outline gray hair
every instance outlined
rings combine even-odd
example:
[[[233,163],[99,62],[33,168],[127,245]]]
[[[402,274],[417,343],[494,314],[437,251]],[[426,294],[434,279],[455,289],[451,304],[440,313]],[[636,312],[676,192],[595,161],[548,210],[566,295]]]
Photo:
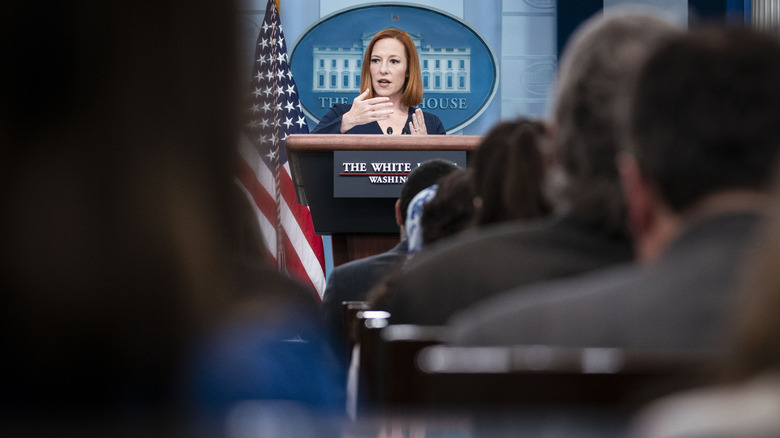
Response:
[[[644,59],[659,42],[681,30],[675,24],[654,14],[625,11],[604,16],[600,14],[589,19],[578,28],[565,47],[561,60],[553,113],[553,121],[556,132],[556,148],[567,182],[562,196],[576,214],[610,233],[625,233],[625,209],[615,160],[622,137],[621,133],[623,98]]]

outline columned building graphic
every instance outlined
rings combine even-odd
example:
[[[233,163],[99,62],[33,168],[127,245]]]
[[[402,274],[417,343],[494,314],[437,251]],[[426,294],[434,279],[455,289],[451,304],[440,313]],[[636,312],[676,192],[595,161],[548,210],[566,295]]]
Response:
[[[353,43],[351,47],[334,47],[314,46],[313,51],[313,92],[359,92],[363,53],[374,34],[363,33],[360,42]],[[430,44],[422,46],[421,33],[410,33],[419,54],[424,92],[470,93],[470,70],[471,48],[434,48]]]

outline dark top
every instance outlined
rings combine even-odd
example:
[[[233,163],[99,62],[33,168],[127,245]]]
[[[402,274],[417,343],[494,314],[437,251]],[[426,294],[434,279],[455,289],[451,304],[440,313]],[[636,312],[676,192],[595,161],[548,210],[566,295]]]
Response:
[[[692,225],[668,247],[654,263],[644,266],[633,264],[623,265],[579,277],[512,290],[458,314],[451,322],[453,340],[458,343],[477,344],[544,344],[583,347],[611,347],[645,349],[720,349],[726,346],[731,316],[739,301],[737,287],[743,262],[761,218],[754,212],[723,214],[706,218]]]
[[[335,104],[325,116],[321,119],[319,124],[310,132],[314,134],[339,134],[342,116],[351,109],[352,104]],[[441,135],[447,134],[440,119],[434,114],[423,112],[426,129],[429,134]],[[385,134],[377,122],[371,122],[366,124],[356,126],[345,133],[349,134]],[[412,121],[412,116],[416,108],[411,106],[408,111],[408,117],[405,126],[405,133],[408,129],[408,123]]]
[[[341,319],[342,313],[341,305],[345,301],[365,301],[370,290],[379,283],[391,269],[406,259],[408,251],[407,240],[403,240],[389,251],[349,262],[334,268],[329,277],[322,301],[321,311],[326,323],[330,330],[334,339],[341,337],[342,329]]]
[[[524,284],[575,275],[632,259],[633,251],[628,238],[618,238],[601,233],[598,227],[570,214],[562,217],[555,217],[536,222],[500,224],[463,233],[454,238],[439,242],[428,251],[424,251],[415,256],[399,279],[389,308],[391,324],[404,324],[441,325],[453,314],[491,296]]]

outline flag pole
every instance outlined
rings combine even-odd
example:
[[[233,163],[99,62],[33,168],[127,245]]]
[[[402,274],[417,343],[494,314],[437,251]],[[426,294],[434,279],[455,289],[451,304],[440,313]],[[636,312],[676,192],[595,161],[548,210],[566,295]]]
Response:
[[[282,199],[280,178],[281,166],[281,161],[277,152],[276,155],[274,176],[275,182],[276,225],[276,238],[277,268],[282,274],[287,274],[284,244],[284,233],[282,217]],[[273,148],[276,152],[280,149],[280,125],[279,112],[274,110],[274,132],[272,136]],[[274,59],[278,56],[278,45],[273,43],[277,38],[277,26],[274,26],[271,32],[271,54]],[[276,75],[278,71],[276,63],[272,63],[273,83],[273,89],[278,89],[278,76]],[[281,25],[281,17],[279,11],[279,0],[275,0],[277,18],[277,22]],[[275,105],[279,104],[279,93],[274,100]]]

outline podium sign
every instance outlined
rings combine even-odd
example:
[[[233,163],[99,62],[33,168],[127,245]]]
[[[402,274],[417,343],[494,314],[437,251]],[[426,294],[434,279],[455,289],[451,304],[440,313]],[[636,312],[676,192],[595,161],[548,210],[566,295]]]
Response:
[[[403,151],[371,150],[369,151],[333,151],[333,185],[334,191],[333,196],[337,198],[398,198],[402,187],[409,173],[424,162],[433,159],[443,159],[451,162],[462,168],[466,168],[466,151]]]
[[[367,172],[374,162],[396,162],[406,173],[406,162],[413,169],[418,163],[434,157],[450,160],[465,167],[470,154],[479,144],[482,136],[458,135],[437,135],[421,136],[399,135],[293,134],[287,138],[286,145],[296,198],[300,204],[309,206],[315,230],[318,234],[332,235],[333,245],[333,259],[336,266],[344,262],[386,251],[398,243],[399,229],[395,222],[394,205],[403,183],[388,184],[394,191],[380,195],[375,194],[363,197],[345,197],[334,193],[336,173],[342,173],[344,162],[366,163]],[[345,177],[353,182],[366,177],[362,176]],[[382,185],[366,183],[374,189]],[[348,152],[345,162],[342,152]],[[365,154],[349,155],[358,151]]]

